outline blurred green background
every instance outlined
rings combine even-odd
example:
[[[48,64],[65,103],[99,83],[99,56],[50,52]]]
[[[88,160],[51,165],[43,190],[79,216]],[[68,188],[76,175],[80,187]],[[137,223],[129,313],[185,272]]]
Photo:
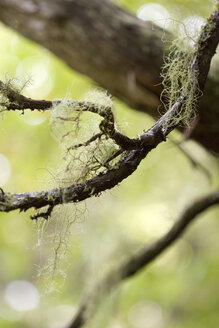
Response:
[[[142,163],[136,172],[113,190],[103,193],[100,197],[88,200],[81,210],[81,214],[71,226],[71,234],[67,251],[67,256],[60,265],[60,275],[56,280],[57,291],[45,293],[53,280],[52,274],[46,275],[42,283],[37,277],[38,267],[48,262],[51,250],[45,242],[41,245],[39,225],[30,221],[31,210],[27,213],[12,212],[7,214],[1,213],[0,232],[0,327],[38,327],[53,328],[64,327],[72,317],[84,292],[106,271],[113,265],[136,250],[142,245],[155,239],[166,231],[177,217],[178,213],[194,199],[218,185],[218,167],[215,159],[198,145],[190,141],[184,147],[211,172],[211,181],[201,170],[193,168],[187,157],[169,141],[157,148]],[[218,209],[214,208],[203,214],[202,219],[193,224],[183,238],[151,265],[133,278],[123,283],[108,299],[104,299],[101,308],[89,326],[97,328],[219,328],[219,268]],[[56,166],[60,155],[59,146],[50,133],[49,113],[7,113],[1,121],[0,140],[0,185],[5,191],[18,192],[45,189],[49,186],[49,181],[54,179],[51,174]],[[89,79],[71,70],[48,51],[29,41],[0,24],[0,79],[4,80],[10,77],[20,79],[30,79],[30,84],[23,94],[35,98],[53,99],[64,98],[83,99],[85,94],[96,87]],[[170,1],[117,0],[116,2],[142,18],[151,20],[163,27],[172,29],[174,19],[184,21],[189,30],[195,27],[191,22],[197,22],[197,29],[212,10],[213,1],[184,0]],[[133,136],[150,127],[153,121],[149,116],[135,111],[114,99],[118,126],[128,135]],[[180,133],[174,133],[171,138],[180,139]],[[46,239],[47,227],[42,238]]]

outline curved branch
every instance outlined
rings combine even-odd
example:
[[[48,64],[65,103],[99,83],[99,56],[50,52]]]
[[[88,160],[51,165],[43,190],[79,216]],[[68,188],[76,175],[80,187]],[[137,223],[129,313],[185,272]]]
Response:
[[[153,149],[160,143],[165,140],[167,135],[176,127],[176,122],[174,125],[174,118],[181,110],[183,103],[186,99],[188,90],[182,92],[183,93],[169,111],[160,118],[151,129],[137,138],[132,140],[139,139],[138,146],[126,151],[121,160],[117,163],[116,168],[110,169],[106,173],[102,173],[95,177],[82,183],[73,185],[69,187],[38,192],[29,192],[17,194],[5,193],[0,193],[0,211],[7,212],[16,209],[24,211],[32,207],[39,208],[46,206],[54,207],[56,205],[68,202],[77,202],[98,194],[103,191],[112,188],[135,171],[142,160]],[[211,60],[214,54],[219,41],[219,11],[215,11],[207,21],[201,32],[191,66],[189,68],[193,73],[193,83],[198,93],[204,89],[205,83],[209,69]],[[164,130],[166,121],[171,122]],[[94,108],[95,113],[98,110]]]
[[[73,68],[91,78],[112,94],[124,101],[132,107],[148,113],[157,119],[158,115],[157,109],[160,104],[160,94],[162,90],[160,74],[160,70],[163,63],[163,54],[167,52],[168,44],[163,40],[171,40],[172,36],[150,22],[144,22],[116,5],[109,0],[79,0],[75,1],[61,0],[0,0],[0,20],[28,38],[47,48]],[[206,86],[207,91],[202,99],[199,113],[200,119],[197,127],[193,130],[192,137],[208,149],[219,153],[219,126],[214,124],[219,120],[218,104],[217,79],[209,78]]]
[[[72,322],[67,328],[79,328],[86,324],[92,317],[97,310],[101,299],[105,296],[120,283],[124,280],[131,277],[143,269],[161,254],[182,235],[188,226],[198,215],[212,206],[219,205],[219,189],[197,200],[189,206],[183,212],[178,218],[169,231],[156,241],[143,247],[135,254],[125,261],[119,266],[110,271],[93,289],[89,294],[85,296]]]
[[[135,171],[141,161],[151,149],[155,148],[159,143],[165,139],[165,136],[162,131],[162,125],[163,121],[160,121],[160,123],[153,127],[149,135],[145,133],[143,136],[143,145],[137,150],[133,150],[127,151],[122,159],[118,164],[116,168],[109,170],[104,174],[100,174],[97,176],[80,184],[73,185],[69,187],[38,192],[13,193],[15,194],[7,193],[0,193],[0,211],[8,212],[16,209],[20,209],[20,211],[25,211],[30,208],[40,208],[49,205],[54,207],[55,205],[72,202],[78,202],[99,194],[99,193],[108,189],[112,188]],[[151,143],[148,145],[144,145],[144,141],[147,144],[148,137]],[[153,144],[151,141],[153,137]]]

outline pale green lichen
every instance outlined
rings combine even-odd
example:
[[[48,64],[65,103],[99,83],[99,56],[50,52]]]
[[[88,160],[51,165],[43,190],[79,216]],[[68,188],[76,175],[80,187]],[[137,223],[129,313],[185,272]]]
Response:
[[[200,93],[197,87],[197,83],[196,72],[191,69],[192,62],[195,50],[190,47],[185,48],[185,45],[182,40],[177,40],[171,45],[169,53],[165,60],[162,72],[163,84],[164,88],[161,97],[161,99],[167,111],[183,96],[184,100],[183,100],[181,109],[178,111],[177,115],[173,116],[167,118],[164,128],[165,128],[171,125],[177,125],[182,124],[188,127],[195,115],[196,107],[197,103]]]
[[[215,10],[219,10],[219,0],[214,0],[214,2]]]
[[[53,211],[49,220],[39,219],[34,223],[37,234],[37,240],[36,247],[41,255],[41,261],[37,267],[39,283],[43,286],[43,290],[45,294],[59,290],[66,277],[66,272],[61,268],[64,266],[68,266],[68,254],[70,239],[72,231],[72,225],[83,221],[86,210],[86,203],[76,204],[77,205],[72,204],[58,205]]]
[[[7,100],[8,102],[8,95],[12,92],[14,97],[16,102],[16,95],[17,95],[21,94],[24,90],[31,82],[31,78],[25,79],[12,78],[6,75],[4,81],[5,82],[0,85],[0,96],[4,98],[6,102]]]
[[[94,89],[96,90],[92,90],[85,94],[84,99],[85,101],[94,103],[100,105],[101,105],[104,107],[108,107],[112,108],[113,106],[113,102],[112,97],[107,91],[100,89]]]
[[[13,102],[15,103],[19,101],[19,96],[23,91],[31,82],[30,78],[28,79],[22,79],[12,78],[6,75],[3,83],[0,84],[0,115],[1,119],[4,119],[7,111],[7,105],[11,103],[11,98],[13,98]]]

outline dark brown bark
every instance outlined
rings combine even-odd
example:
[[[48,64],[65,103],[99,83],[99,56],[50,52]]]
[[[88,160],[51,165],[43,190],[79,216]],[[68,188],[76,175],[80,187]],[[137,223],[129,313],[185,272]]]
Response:
[[[117,6],[108,0],[6,0],[0,0],[0,20],[7,25],[15,29],[20,33],[49,49],[71,67],[88,76],[110,92],[134,108],[148,113],[157,118],[159,114],[157,109],[160,103],[159,99],[161,90],[160,70],[162,65],[165,48],[169,44],[163,42],[164,32],[150,23],[143,22]],[[199,114],[199,122],[193,132],[192,137],[208,149],[219,153],[219,134],[218,83],[212,79],[209,79],[206,86],[206,91],[201,103]],[[167,34],[164,39],[172,39]]]

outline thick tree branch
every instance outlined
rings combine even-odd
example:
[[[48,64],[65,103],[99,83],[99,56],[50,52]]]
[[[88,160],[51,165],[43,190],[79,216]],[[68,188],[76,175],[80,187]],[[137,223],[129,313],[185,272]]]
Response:
[[[182,235],[188,226],[197,216],[210,207],[219,204],[219,190],[218,190],[199,199],[190,205],[181,214],[168,232],[156,241],[141,248],[137,253],[133,255],[127,260],[123,261],[123,263],[117,267],[113,268],[92,290],[89,294],[85,296],[72,322],[67,328],[79,328],[86,324],[96,312],[102,298],[108,294],[111,290],[117,286],[124,280],[131,277],[143,269],[161,254]]]
[[[47,48],[67,63],[71,67],[88,76],[110,92],[134,108],[147,112],[157,118],[160,94],[162,90],[160,75],[160,70],[163,63],[163,55],[168,44],[162,41],[172,39],[168,33],[164,33],[160,28],[148,22],[143,22],[126,11],[120,8],[108,0],[46,0],[0,0],[0,20],[5,24],[15,29],[20,33]],[[200,120],[193,132],[192,137],[210,150],[219,152],[219,125],[214,123],[219,121],[217,82],[209,78],[206,87],[206,92],[201,102],[199,114]]]
[[[30,192],[15,194],[1,192],[0,197],[0,211],[8,212],[15,209],[19,209],[23,212],[32,207],[39,208],[46,206],[54,207],[56,205],[68,202],[77,202],[98,194],[103,191],[113,187],[126,178],[135,171],[143,158],[160,143],[165,140],[166,136],[177,126],[174,122],[174,117],[178,115],[182,107],[183,103],[186,99],[188,90],[184,90],[178,100],[167,113],[160,118],[151,129],[134,139],[130,139],[129,147],[126,148],[120,147],[126,150],[121,160],[117,163],[116,168],[110,169],[105,173],[102,173],[93,178],[82,183],[73,185],[66,188],[62,188],[39,192]],[[202,30],[197,44],[195,53],[191,65],[188,69],[193,73],[193,86],[197,92],[203,91],[211,60],[214,54],[219,41],[219,11],[215,11],[211,16]],[[107,110],[107,114],[103,114],[101,110],[94,105],[90,108],[94,113],[98,113],[106,119],[103,127],[101,122],[100,127],[103,132],[110,137],[114,138],[116,133],[114,128],[112,129],[113,123],[113,119],[111,111]],[[82,110],[87,110],[87,107],[82,103]],[[9,90],[9,98],[14,97]],[[171,123],[166,126],[166,121]],[[21,101],[18,99],[18,106]],[[110,128],[106,125],[110,123]],[[130,146],[133,141],[133,147]],[[24,107],[18,108],[23,110]]]

